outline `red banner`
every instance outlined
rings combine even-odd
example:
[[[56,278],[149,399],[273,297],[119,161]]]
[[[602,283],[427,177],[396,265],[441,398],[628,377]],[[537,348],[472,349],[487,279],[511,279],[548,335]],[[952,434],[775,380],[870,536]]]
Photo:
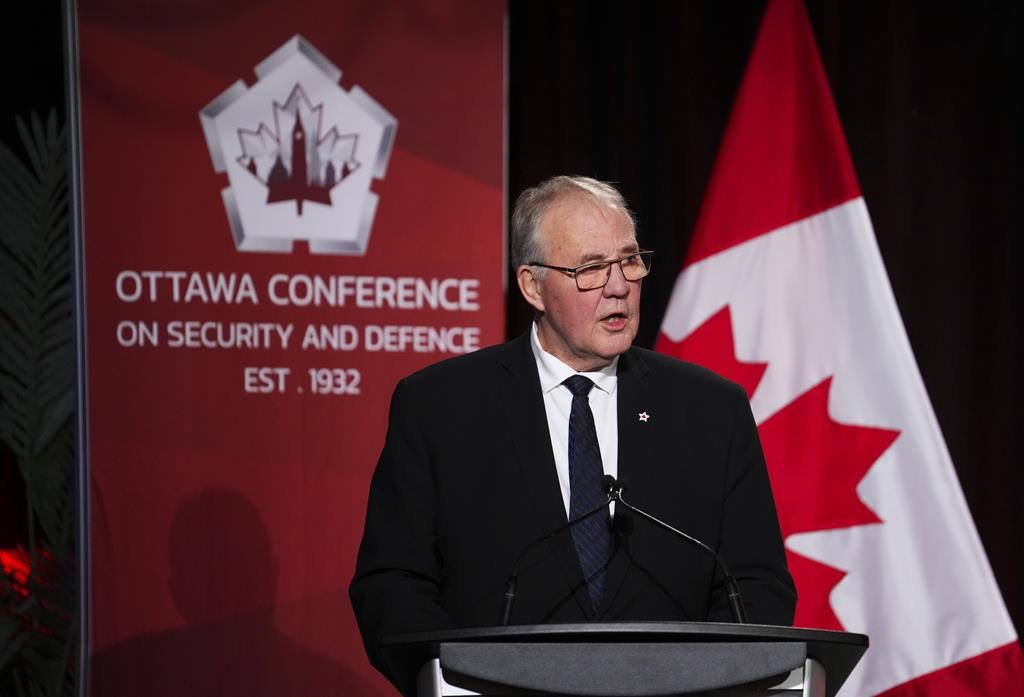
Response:
[[[81,1],[78,8],[88,371],[92,695],[305,695],[392,694],[366,662],[346,594],[362,525],[368,482],[383,440],[388,401],[396,380],[422,365],[501,341],[504,333],[503,234],[504,2],[152,3]]]

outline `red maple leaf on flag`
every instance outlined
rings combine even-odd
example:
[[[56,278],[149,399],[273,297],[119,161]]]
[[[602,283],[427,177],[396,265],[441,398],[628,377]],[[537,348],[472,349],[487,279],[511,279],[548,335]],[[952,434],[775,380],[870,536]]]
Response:
[[[857,496],[856,487],[870,468],[899,435],[899,431],[837,422],[828,414],[828,401],[833,377],[829,377],[798,396],[759,425],[758,429],[771,481],[784,539],[799,533],[829,530],[882,522]],[[736,358],[730,311],[727,305],[677,343],[660,334],[656,347],[658,351],[700,364],[741,385],[749,396],[753,395],[767,367],[767,363],[743,362]],[[786,549],[787,560],[797,586],[799,597],[795,621],[798,626],[840,630],[844,629],[829,605],[829,594],[846,573]]]
[[[759,433],[764,451],[784,537],[799,533],[842,528],[882,522],[856,495],[856,487],[874,463],[899,435],[899,431],[842,423],[833,420],[828,412],[828,400],[833,380],[829,377],[802,394],[759,425]],[[828,595],[845,574],[798,555],[787,548],[787,557],[800,594],[795,621],[799,625],[841,630],[842,626],[828,602]]]
[[[698,364],[742,386],[747,393],[748,398],[752,396],[767,367],[767,363],[745,362],[739,361],[735,355],[735,347],[730,309],[728,305],[713,315],[679,342],[674,342],[662,333],[658,337],[655,347],[656,351]]]

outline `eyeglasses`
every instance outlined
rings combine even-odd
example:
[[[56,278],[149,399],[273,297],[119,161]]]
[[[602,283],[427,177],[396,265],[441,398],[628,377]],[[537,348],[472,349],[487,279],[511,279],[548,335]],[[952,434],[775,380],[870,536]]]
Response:
[[[574,277],[579,291],[587,291],[602,288],[610,281],[612,264],[618,264],[626,281],[639,281],[650,273],[652,263],[653,251],[647,250],[641,250],[619,259],[584,264],[577,267],[560,267],[533,261],[527,265],[546,268],[562,272]]]

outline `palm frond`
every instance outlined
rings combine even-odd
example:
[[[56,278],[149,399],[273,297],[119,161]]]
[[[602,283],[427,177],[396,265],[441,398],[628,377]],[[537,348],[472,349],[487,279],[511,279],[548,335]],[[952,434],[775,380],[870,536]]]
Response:
[[[73,374],[58,367],[70,364],[72,333],[70,267],[55,267],[54,260],[69,258],[70,241],[67,222],[66,151],[65,129],[58,127],[55,114],[51,113],[45,123],[34,114],[28,123],[20,119],[16,122],[28,159],[28,168],[7,148],[0,145],[0,201],[13,203],[0,218],[0,269],[5,280],[0,301],[0,370],[12,379],[0,381],[0,398],[8,415],[0,433],[23,464],[47,447],[69,413],[71,399],[62,396],[73,394]]]
[[[26,482],[29,504],[35,515],[50,547],[58,559],[64,559],[71,550],[65,546],[69,538],[65,531],[73,527],[73,501],[70,478],[67,472],[67,464],[73,452],[73,436],[70,414],[55,429],[45,448],[33,457],[25,469],[31,472],[31,479],[26,478]]]
[[[20,630],[16,620],[12,617],[6,616],[0,616],[0,672],[3,672],[5,666],[9,664],[16,656],[27,639],[25,633]]]
[[[17,124],[26,156],[24,161],[0,143],[0,438],[15,453],[25,486],[28,517],[29,574],[27,580],[0,576],[0,693],[39,697],[61,697],[74,694],[77,615],[73,506],[73,442],[71,420],[74,398],[71,261],[65,132],[52,112],[45,122],[36,116]]]

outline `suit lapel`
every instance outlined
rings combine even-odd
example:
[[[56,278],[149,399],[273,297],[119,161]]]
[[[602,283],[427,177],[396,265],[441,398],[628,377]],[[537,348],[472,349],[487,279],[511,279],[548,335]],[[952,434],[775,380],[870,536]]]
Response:
[[[540,382],[528,332],[510,346],[511,350],[503,363],[504,378],[500,381],[502,402],[533,513],[537,522],[538,537],[566,524],[567,520],[553,457],[549,431]],[[590,604],[578,559],[569,532],[555,536],[547,545],[558,561],[563,578],[553,582],[573,591],[577,603],[587,616],[591,616]]]

